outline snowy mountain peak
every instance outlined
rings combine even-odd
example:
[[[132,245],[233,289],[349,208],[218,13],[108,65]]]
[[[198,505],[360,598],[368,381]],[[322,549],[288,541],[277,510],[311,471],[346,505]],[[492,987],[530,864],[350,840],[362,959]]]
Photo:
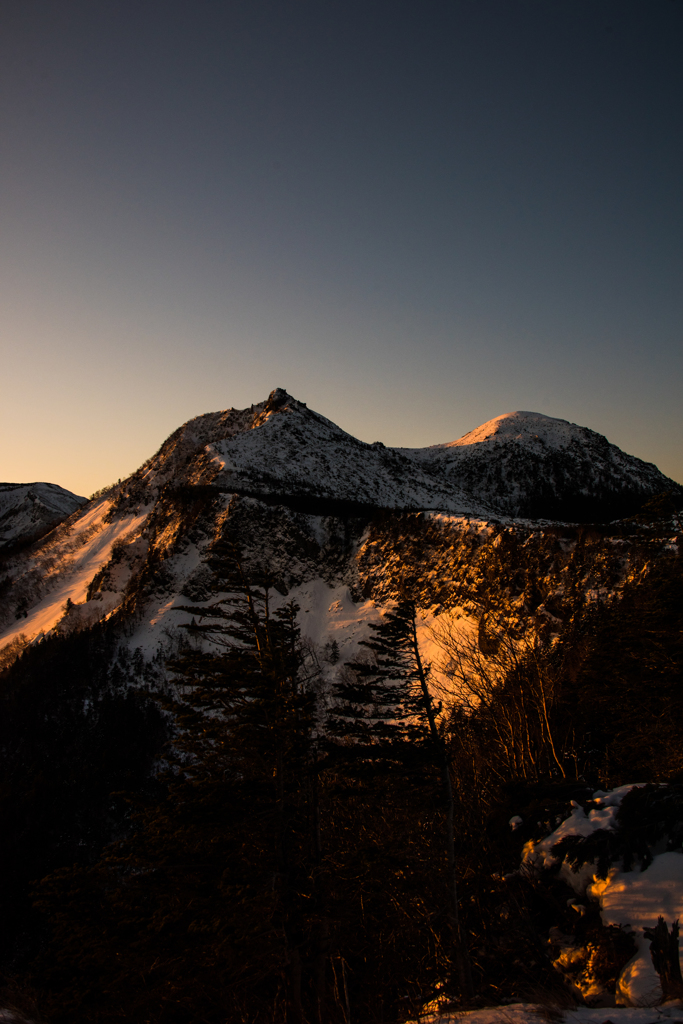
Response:
[[[455,482],[468,493],[509,516],[601,522],[634,513],[649,496],[668,490],[680,490],[679,485],[667,478],[652,464],[626,454],[599,433],[565,420],[530,411],[516,411],[493,418],[453,442],[413,451],[413,457],[423,465],[430,465]]]
[[[360,441],[280,388],[275,388],[265,401],[242,410],[230,409],[195,417],[173,433],[153,458],[126,482],[116,505],[130,511],[153,500],[164,486],[208,486],[224,492],[297,503],[298,507],[322,508],[321,502],[410,510],[429,509],[486,517],[501,515],[599,522],[629,514],[654,494],[677,487],[653,466],[623,453],[598,433],[564,420],[529,411],[517,411],[495,417],[456,441],[421,449],[400,449]]]
[[[501,415],[490,420],[469,432],[459,439],[443,447],[457,447],[483,443],[494,438],[501,441],[513,438],[518,441],[540,442],[556,448],[566,447],[577,433],[594,433],[565,420],[530,411],[516,411]]]
[[[439,509],[474,515],[493,515],[493,509],[463,493],[456,482],[442,480],[428,468],[416,466],[414,460],[399,450],[364,443],[288,394],[285,389],[277,388],[261,403],[244,410],[226,410],[197,417],[172,434],[156,455],[123,486],[123,502],[126,509],[149,499],[165,485],[210,486],[224,492],[302,502],[339,502],[384,508]]]

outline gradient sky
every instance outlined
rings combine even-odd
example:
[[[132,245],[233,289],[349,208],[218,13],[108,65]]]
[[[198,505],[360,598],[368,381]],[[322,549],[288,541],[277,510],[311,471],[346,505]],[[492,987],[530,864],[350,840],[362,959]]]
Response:
[[[0,12],[0,337],[2,374],[0,480],[50,480],[84,495],[136,469],[182,421],[203,412],[258,402],[279,385],[365,441],[415,447],[451,440],[500,413],[523,408],[579,422],[683,482],[683,2],[679,0],[274,0],[3,0]]]

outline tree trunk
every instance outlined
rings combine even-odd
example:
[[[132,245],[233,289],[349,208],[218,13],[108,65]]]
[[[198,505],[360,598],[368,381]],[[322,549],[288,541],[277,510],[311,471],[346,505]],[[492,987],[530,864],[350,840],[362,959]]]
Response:
[[[294,1024],[303,1024],[303,1011],[301,995],[301,990],[302,974],[300,954],[298,948],[290,948],[289,952],[290,964],[289,970],[290,990],[290,1002]]]
[[[650,952],[654,966],[660,977],[663,993],[664,1001],[683,998],[683,978],[681,974],[679,955],[679,924],[678,920],[673,921],[670,934],[664,918],[659,916],[657,926],[653,929],[644,929],[644,936],[651,941]]]
[[[325,916],[325,904],[322,871],[322,848],[321,843],[318,766],[316,752],[312,767],[311,784],[311,805],[314,884],[313,885],[313,908],[318,920],[315,930],[313,976],[315,993],[317,1024],[327,1024],[327,990],[326,967],[331,944],[329,922]]]

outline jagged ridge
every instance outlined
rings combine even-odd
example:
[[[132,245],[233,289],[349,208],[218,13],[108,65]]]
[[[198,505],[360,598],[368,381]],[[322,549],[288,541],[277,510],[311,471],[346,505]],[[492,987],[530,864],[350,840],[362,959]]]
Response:
[[[265,402],[245,410],[228,410],[195,418],[176,431],[146,465],[128,481],[119,502],[138,503],[171,481],[177,486],[212,486],[222,491],[266,498],[312,499],[376,508],[421,510],[438,509],[465,515],[490,516],[495,512],[481,501],[464,493],[454,480],[446,479],[429,466],[422,467],[400,450],[362,442],[287,394],[283,389],[275,389]]]
[[[209,485],[225,491],[265,498],[314,499],[373,507],[412,510],[437,510],[480,517],[510,516],[586,522],[603,521],[630,514],[649,497],[666,490],[682,491],[653,465],[626,454],[592,430],[536,413],[516,412],[493,419],[455,442],[419,449],[392,448],[360,441],[278,388],[264,402],[245,410],[227,410],[194,418],[169,437],[157,454],[131,479],[120,500],[136,504],[172,481],[177,485]]]

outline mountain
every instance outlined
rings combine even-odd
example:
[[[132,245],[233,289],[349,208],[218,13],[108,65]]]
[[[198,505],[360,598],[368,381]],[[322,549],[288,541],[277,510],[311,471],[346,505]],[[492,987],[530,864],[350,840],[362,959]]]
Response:
[[[567,421],[532,412],[517,411],[494,418],[455,441],[427,448],[404,451],[422,468],[441,475],[468,494],[508,516],[581,522],[603,522],[633,514],[650,496],[669,490],[681,492],[680,486],[660,472],[655,465],[626,454],[600,434]]]
[[[454,479],[445,478],[427,462],[424,467],[403,451],[386,447],[380,442],[365,444],[278,388],[266,401],[246,410],[229,410],[197,417],[172,434],[156,455],[133,476],[124,489],[134,504],[150,499],[161,487],[172,482],[176,486],[210,486],[221,491],[249,495],[267,500],[287,499],[301,507],[333,513],[344,508],[439,509],[465,515],[492,516],[493,509],[462,491]]]
[[[87,499],[77,495],[55,484],[40,482],[28,484],[0,483],[0,550],[35,540],[46,533],[86,503]]]
[[[421,449],[397,449],[361,442],[278,388],[263,402],[244,410],[227,410],[198,417],[181,426],[136,473],[71,516],[34,549],[6,556],[0,581],[0,644],[23,643],[54,630],[70,632],[116,616],[131,635],[128,645],[154,656],[166,648],[184,620],[180,604],[210,600],[213,586],[207,560],[214,544],[229,529],[243,550],[247,566],[267,567],[283,593],[291,592],[302,607],[306,633],[318,643],[337,636],[350,657],[380,605],[409,585],[424,607],[491,604],[496,587],[525,617],[552,614],[560,621],[573,613],[553,592],[561,586],[555,575],[573,561],[578,585],[586,593],[607,584],[623,579],[630,562],[622,547],[597,541],[583,545],[581,560],[574,557],[577,529],[547,522],[553,510],[566,521],[571,511],[631,510],[653,494],[678,488],[654,467],[625,454],[594,432],[541,414],[515,413],[493,420],[455,442]],[[492,583],[482,568],[502,540],[515,549]],[[517,580],[520,559],[528,559],[532,549],[538,562],[524,569],[532,582]],[[601,562],[602,568],[585,583],[586,559]],[[63,498],[63,516],[83,499]],[[511,573],[509,588],[501,582]]]
[[[245,410],[229,410],[197,417],[174,432],[157,453],[126,485],[133,503],[148,499],[165,484],[204,486],[269,500],[286,498],[304,508],[333,512],[342,505],[411,510],[436,509],[456,514],[490,518],[499,515],[587,522],[604,521],[633,513],[653,494],[682,489],[653,466],[625,453],[592,430],[536,413],[516,412],[493,419],[458,440],[426,448],[403,449],[363,443],[279,388],[266,401]]]
[[[202,415],[180,427],[136,473],[72,512],[38,541],[0,552],[0,783],[3,841],[0,845],[0,978],[29,978],[28,995],[42,988],[40,1019],[88,1024],[124,1020],[290,1020],[287,980],[300,966],[310,1019],[359,1020],[405,1020],[442,991],[454,938],[443,910],[453,880],[444,878],[444,790],[417,747],[363,772],[344,742],[330,764],[317,758],[279,766],[280,751],[294,750],[270,701],[256,754],[251,731],[234,747],[220,712],[183,684],[185,667],[222,697],[231,692],[251,716],[250,669],[226,669],[205,625],[220,621],[220,602],[268,580],[269,621],[298,625],[307,675],[294,675],[298,708],[313,704],[321,739],[334,715],[334,695],[366,678],[371,638],[391,635],[401,604],[411,606],[410,658],[426,667],[457,793],[460,910],[485,998],[528,1002],[528,993],[562,986],[547,934],[574,935],[587,965],[597,962],[612,987],[632,953],[632,939],[602,928],[597,904],[570,906],[561,884],[527,888],[518,868],[523,844],[543,838],[600,788],[681,778],[681,525],[675,500],[654,501],[636,517],[599,524],[565,520],[620,514],[677,484],[587,429],[533,413],[507,414],[450,443],[419,450],[362,443],[279,388],[257,406]],[[284,825],[297,874],[284,884],[280,855]],[[292,940],[285,935],[283,908],[303,906]],[[205,760],[187,762],[177,745],[195,739]],[[239,982],[248,995],[225,1008]],[[320,1014],[319,994],[340,1012]],[[245,971],[247,940],[258,969]],[[185,703],[182,720],[171,710],[178,695]],[[285,815],[279,793],[284,778],[289,796]]]

